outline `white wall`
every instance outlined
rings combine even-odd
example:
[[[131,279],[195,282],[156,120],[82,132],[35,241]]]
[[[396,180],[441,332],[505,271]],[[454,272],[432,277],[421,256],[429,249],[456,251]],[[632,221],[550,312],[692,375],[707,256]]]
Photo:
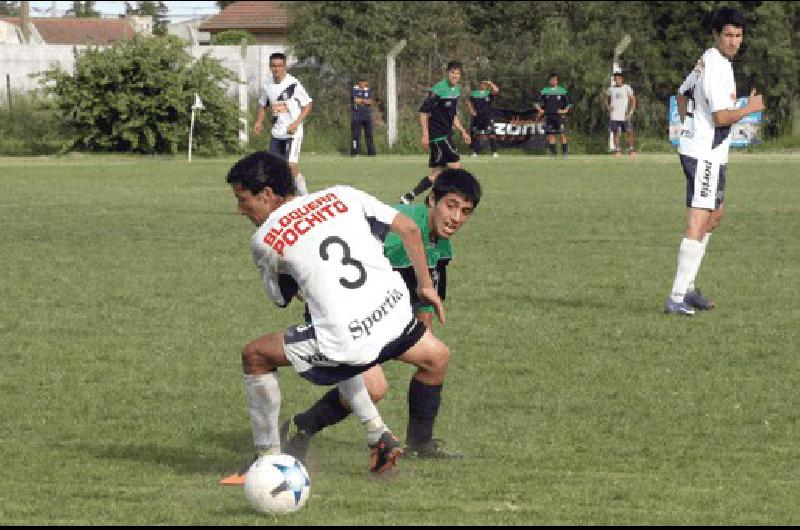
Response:
[[[85,46],[61,45],[34,45],[0,44],[0,105],[4,105],[6,100],[6,76],[10,74],[11,88],[12,92],[27,92],[40,87],[38,80],[29,76],[45,70],[57,64],[66,70],[72,72],[74,68],[73,48],[85,49]],[[252,45],[247,47],[244,70],[247,77],[248,95],[258,96],[269,72],[267,61],[270,54],[276,52],[284,52],[284,47],[279,45]],[[196,46],[185,49],[194,57],[198,58],[206,54],[219,60],[223,66],[231,70],[238,77],[241,58],[241,46]],[[235,84],[230,84],[228,91],[232,97],[236,97],[237,91]],[[289,57],[289,64],[295,62]]]

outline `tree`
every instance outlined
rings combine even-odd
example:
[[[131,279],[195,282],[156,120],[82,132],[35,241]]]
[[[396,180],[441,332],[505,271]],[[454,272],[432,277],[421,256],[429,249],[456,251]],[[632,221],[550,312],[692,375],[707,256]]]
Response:
[[[101,13],[94,9],[95,1],[81,1],[75,0],[73,3],[73,7],[66,11],[65,16],[80,18],[99,18]]]
[[[64,149],[74,148],[101,151],[174,154],[187,148],[191,106],[196,92],[201,96],[205,109],[196,115],[194,138],[199,152],[229,152],[238,149],[239,113],[235,103],[225,92],[224,84],[235,79],[234,74],[221,66],[217,60],[205,56],[196,61],[185,51],[181,39],[169,35],[158,39],[137,36],[130,40],[119,41],[104,49],[90,48],[80,51],[76,49],[74,73],[70,74],[58,67],[43,73],[42,80],[46,91],[54,96],[54,103],[68,124],[76,127],[76,136]]]
[[[167,27],[169,23],[168,14],[169,11],[167,5],[162,1],[137,1],[135,8],[131,3],[126,1],[125,4],[125,13],[131,15],[137,15],[152,16],[153,24],[153,33],[156,35],[165,35],[167,32]]]
[[[19,16],[20,12],[20,1],[0,1],[0,16]]]
[[[235,1],[217,1],[216,3],[220,10],[223,10],[231,4],[235,3],[233,2]]]

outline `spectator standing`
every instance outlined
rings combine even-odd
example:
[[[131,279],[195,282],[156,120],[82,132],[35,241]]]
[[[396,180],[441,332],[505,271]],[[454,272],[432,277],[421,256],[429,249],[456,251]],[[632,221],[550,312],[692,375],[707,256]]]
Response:
[[[372,117],[372,107],[374,100],[372,96],[372,91],[367,80],[362,77],[358,79],[357,84],[353,86],[351,93],[351,99],[352,117],[351,126],[352,134],[351,157],[360,154],[360,142],[361,130],[363,127],[368,156],[375,156],[375,151],[373,138]]]
[[[629,85],[624,83],[624,76],[622,72],[618,71],[613,74],[614,83],[606,92],[604,100],[604,105],[610,116],[610,129],[613,134],[616,157],[621,157],[621,144],[620,133],[625,131],[627,139],[628,151],[631,157],[635,157],[636,153],[633,146],[634,142],[631,121],[632,115],[636,108],[637,103],[635,95],[632,89]]]
[[[491,112],[491,100],[499,93],[499,89],[491,80],[485,80],[480,82],[479,89],[472,91],[470,97],[467,101],[467,106],[471,116],[471,121],[470,126],[472,139],[471,148],[473,158],[478,156],[480,145],[480,140],[484,138],[488,138],[489,144],[493,157],[498,157],[497,146],[495,139],[493,118]]]

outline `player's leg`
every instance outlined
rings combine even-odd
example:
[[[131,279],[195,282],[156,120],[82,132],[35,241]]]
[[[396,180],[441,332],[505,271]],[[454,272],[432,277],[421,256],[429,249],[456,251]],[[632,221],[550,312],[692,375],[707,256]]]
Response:
[[[423,193],[432,186],[439,173],[446,167],[448,162],[451,157],[449,151],[449,142],[443,141],[430,142],[430,148],[429,167],[431,171],[428,176],[423,177],[417,185],[411,190],[400,197],[400,200],[405,204],[411,204],[415,198]],[[456,161],[458,159],[456,154]]]
[[[242,361],[245,383],[245,392],[256,455],[249,463],[237,472],[222,479],[220,483],[226,485],[243,485],[245,474],[254,460],[262,454],[280,454],[280,441],[278,424],[281,401],[281,394],[278,382],[277,367],[290,365],[283,351],[284,334],[279,332],[263,336],[245,345],[242,351]]]
[[[373,133],[373,126],[371,118],[362,122],[364,128],[364,132],[368,156],[375,156],[376,153],[374,144]]]
[[[354,118],[351,121],[351,156],[355,156],[359,154],[360,150],[360,135],[361,121]]]
[[[630,120],[625,122],[625,129],[627,140],[628,151],[630,156],[636,158],[636,152],[634,148],[634,137],[632,127]]]
[[[295,184],[297,190],[300,195],[307,195],[308,191],[305,180],[299,169],[298,163],[302,142],[302,135],[291,139],[288,148],[287,160],[289,163],[290,168]]]
[[[564,126],[563,121],[560,125],[561,133],[561,139],[562,157],[567,159],[568,153],[568,138]]]
[[[496,158],[500,156],[499,155],[497,147],[496,136],[492,134],[493,135],[489,135],[489,143],[490,149],[492,153],[492,157]],[[493,131],[493,124],[491,124],[491,128]]]

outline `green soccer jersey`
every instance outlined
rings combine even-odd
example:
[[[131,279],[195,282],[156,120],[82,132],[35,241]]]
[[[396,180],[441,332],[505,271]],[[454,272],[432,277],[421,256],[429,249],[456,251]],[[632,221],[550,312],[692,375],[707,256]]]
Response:
[[[573,105],[570,97],[567,91],[564,87],[558,85],[555,87],[548,86],[541,89],[538,100],[535,105],[538,108],[543,109],[544,113],[550,115],[557,115],[559,110],[571,108]]]
[[[457,105],[460,94],[460,90],[458,86],[451,86],[446,79],[436,84],[430,90],[427,97],[421,106],[419,112],[428,114],[429,138],[431,142],[439,141],[447,138],[452,134],[452,130],[454,118],[457,112]]]
[[[392,205],[395,209],[412,219],[422,232],[422,239],[425,245],[426,254],[429,268],[434,269],[442,262],[449,262],[453,256],[452,247],[449,239],[437,238],[435,242],[430,240],[429,209],[426,205]],[[399,236],[392,232],[388,232],[384,244],[384,254],[389,260],[393,268],[408,268],[412,265],[406,253],[405,248]]]

